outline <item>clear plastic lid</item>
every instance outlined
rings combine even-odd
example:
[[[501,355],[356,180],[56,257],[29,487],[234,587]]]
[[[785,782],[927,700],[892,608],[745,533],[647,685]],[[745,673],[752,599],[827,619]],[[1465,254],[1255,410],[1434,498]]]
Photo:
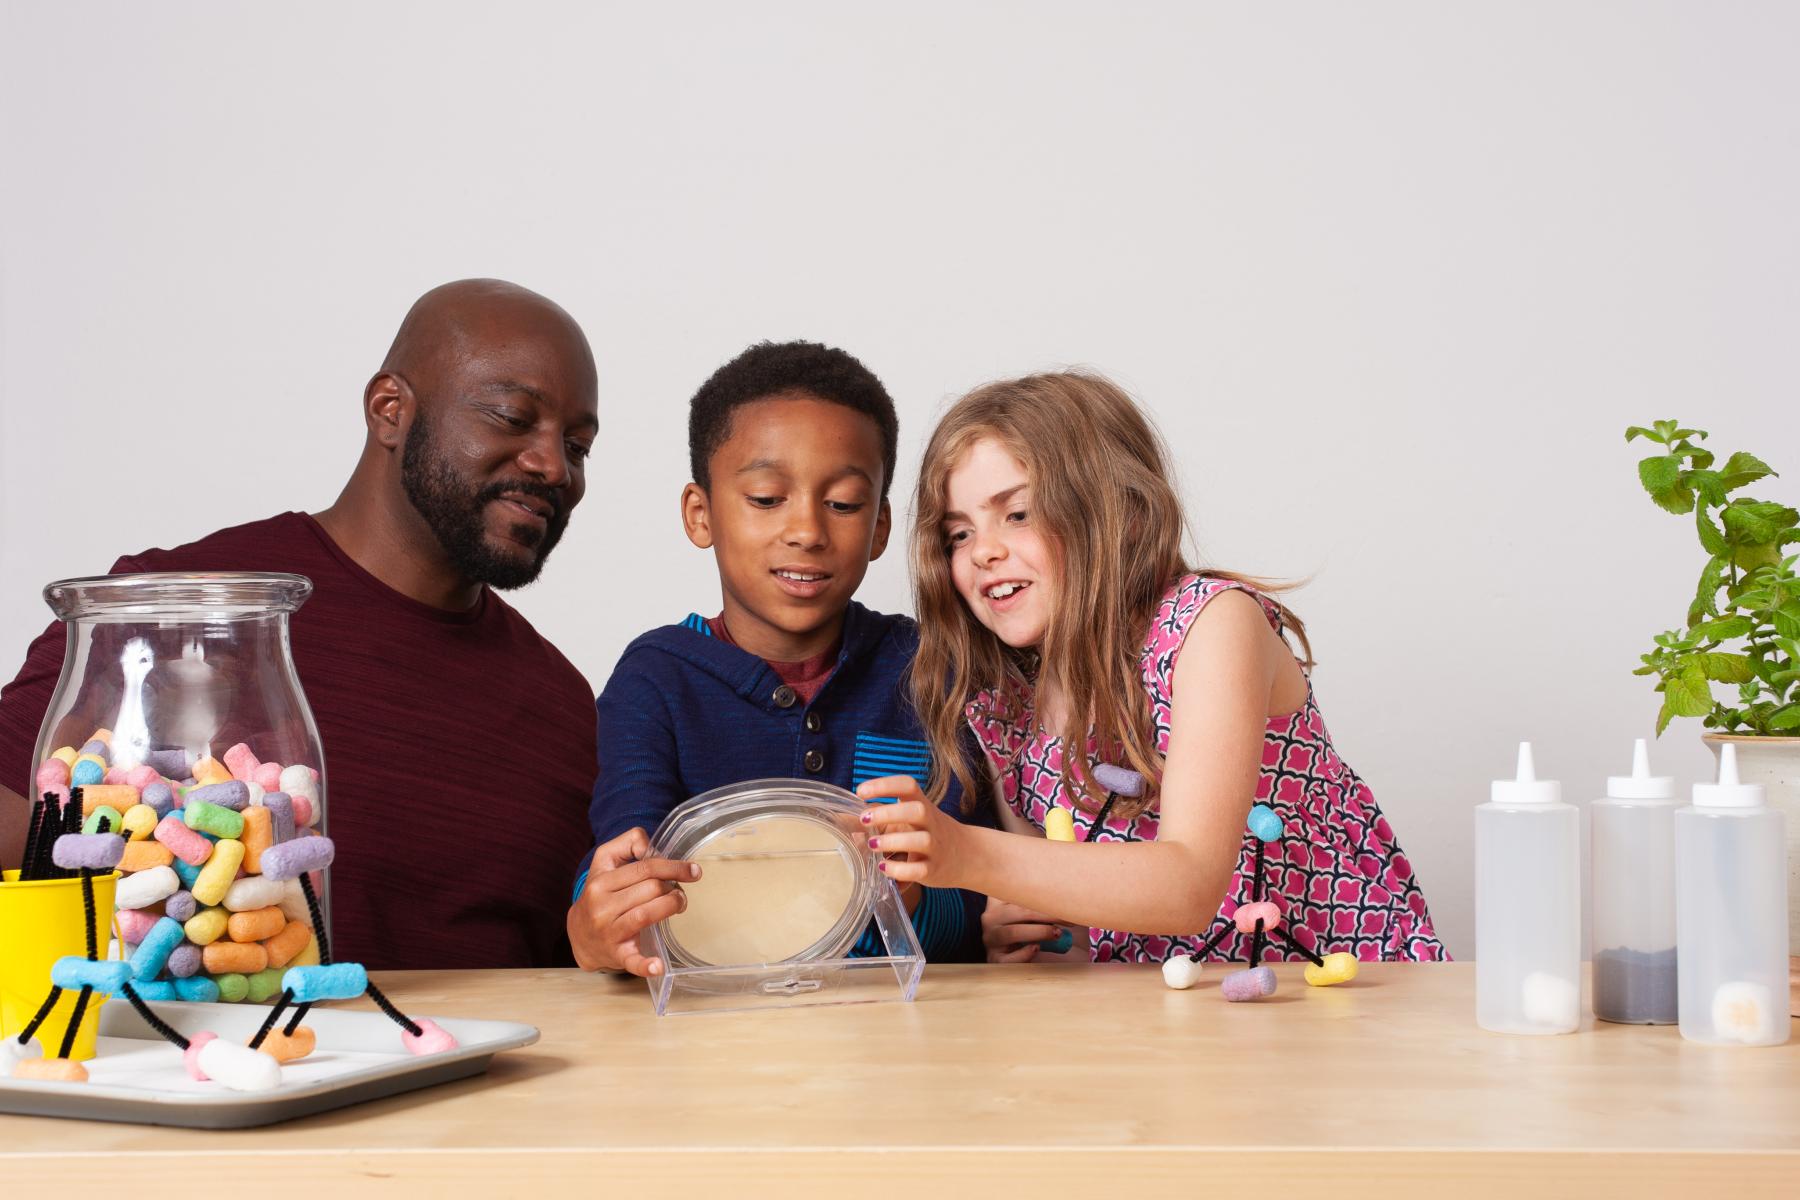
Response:
[[[241,619],[297,610],[312,592],[312,582],[304,576],[290,574],[238,572],[203,573],[141,573],[59,580],[44,587],[44,598],[58,619],[109,622],[139,621],[147,618],[215,621]]]
[[[764,779],[726,786],[690,799],[671,812],[652,837],[653,854],[698,863],[702,877],[682,886],[689,900],[686,909],[658,926],[673,966],[722,966],[844,958],[870,921],[876,886],[881,882],[860,816],[865,805],[849,792],[814,780]]]

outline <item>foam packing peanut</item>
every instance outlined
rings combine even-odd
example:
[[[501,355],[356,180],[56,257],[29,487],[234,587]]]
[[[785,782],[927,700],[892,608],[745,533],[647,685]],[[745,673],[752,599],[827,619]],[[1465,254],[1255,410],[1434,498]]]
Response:
[[[206,946],[217,940],[225,933],[228,922],[228,914],[224,909],[216,907],[206,907],[199,911],[185,923],[184,928],[188,940],[198,946]]]
[[[83,754],[76,759],[71,769],[71,783],[76,786],[88,787],[102,785],[107,765],[99,758],[90,754]]]
[[[115,915],[115,926],[121,941],[140,945],[145,937],[161,918],[153,911],[145,909],[119,909]]]
[[[194,764],[192,772],[196,784],[203,786],[233,782],[231,774],[223,765],[209,755]]]
[[[170,953],[166,965],[169,975],[175,979],[186,979],[198,974],[203,966],[203,948],[185,941]]]
[[[63,793],[70,783],[70,773],[68,763],[53,757],[44,762],[37,770],[35,780],[40,794],[47,792]]]
[[[262,765],[247,744],[239,742],[223,753],[223,762],[235,780],[246,782],[253,780],[257,770]]]
[[[85,834],[92,834],[116,831],[122,827],[122,813],[108,806],[102,805],[94,810],[83,823],[80,831]]]
[[[244,820],[238,811],[195,798],[190,794],[183,810],[183,821],[189,828],[199,832],[212,834],[221,839],[240,839],[244,828]]]
[[[215,1038],[206,1041],[193,1057],[201,1078],[214,1080],[232,1090],[246,1092],[269,1091],[281,1086],[281,1064],[271,1056],[250,1050],[247,1046]]]
[[[240,838],[245,847],[244,870],[253,875],[261,873],[261,855],[274,844],[273,831],[273,816],[267,808],[258,806],[246,808],[242,813],[242,830]]]
[[[64,989],[78,989],[88,986],[96,991],[111,994],[120,991],[132,976],[132,964],[125,962],[91,960],[79,955],[61,957],[52,965],[51,982],[53,986]]]
[[[140,803],[140,794],[137,788],[126,785],[108,785],[96,784],[83,787],[83,817],[91,816],[97,808],[106,807],[120,813]]]
[[[198,867],[206,863],[213,852],[213,844],[187,825],[183,817],[171,813],[160,820],[153,833],[155,840],[169,848],[174,855],[190,866]]]
[[[1353,980],[1358,976],[1358,961],[1355,955],[1347,952],[1335,952],[1324,956],[1323,967],[1308,964],[1304,971],[1305,980],[1310,986],[1323,987]]]
[[[267,879],[278,880],[296,879],[303,873],[321,870],[329,866],[333,859],[335,850],[330,838],[319,836],[300,838],[271,847],[262,856],[263,877]]]
[[[85,833],[81,834],[65,834],[57,838],[52,847],[52,858],[56,866],[68,869],[82,869],[110,871],[119,864],[125,850],[125,841],[115,833]]]
[[[264,1003],[278,995],[281,989],[281,978],[282,972],[271,959],[271,966],[263,971],[254,974],[248,977],[248,988],[247,999],[254,1003]]]
[[[132,841],[139,841],[149,838],[161,817],[152,806],[141,802],[126,809],[122,815],[122,827]]]
[[[422,1031],[416,1036],[402,1029],[401,1040],[406,1049],[414,1055],[418,1056],[455,1050],[459,1045],[457,1039],[428,1018],[419,1018],[414,1021]]]
[[[173,1001],[181,998],[173,981],[151,981],[142,983],[133,983],[133,989],[143,1000],[160,1002]]]
[[[248,977],[240,973],[225,973],[213,976],[220,990],[221,1002],[236,1003],[243,1001],[248,995]]]
[[[268,955],[269,967],[284,967],[304,951],[312,940],[313,932],[309,926],[297,921],[287,921],[285,926],[263,943]]]
[[[227,937],[234,942],[258,942],[281,933],[289,923],[278,907],[271,906],[234,913],[228,918]]]
[[[1164,962],[1162,966],[1162,974],[1165,985],[1174,990],[1185,990],[1193,988],[1200,982],[1204,965],[1187,954],[1177,954]]]
[[[1254,934],[1259,918],[1263,923],[1263,929],[1265,933],[1279,928],[1281,924],[1281,910],[1276,904],[1266,901],[1256,901],[1240,905],[1235,911],[1232,918],[1236,929],[1241,933]]]
[[[293,839],[296,833],[293,798],[286,793],[279,790],[265,794],[262,807],[270,812],[272,823],[272,840],[276,843],[282,843]]]
[[[52,753],[51,757],[60,760],[68,767],[72,767],[78,756],[78,751],[72,747],[65,746],[59,748]]]
[[[366,992],[368,984],[365,968],[358,963],[340,963],[326,966],[291,967],[283,977],[283,989],[292,991],[295,1004],[358,998]]]
[[[244,856],[243,842],[225,838],[214,845],[211,857],[190,889],[198,903],[212,905],[219,904],[235,878]]]
[[[275,763],[261,763],[253,773],[252,780],[266,792],[275,792],[280,790],[280,778],[282,770],[282,765]]]
[[[180,881],[175,871],[166,865],[135,873],[118,880],[115,891],[115,902],[120,909],[143,909],[164,900],[180,889]]]
[[[281,1063],[296,1061],[311,1054],[316,1049],[316,1033],[308,1026],[302,1025],[291,1035],[286,1034],[279,1026],[271,1029],[258,1049]],[[402,1031],[403,1041],[406,1035]]]
[[[220,990],[216,982],[204,975],[197,974],[192,977],[173,980],[172,984],[175,992],[175,998],[187,1002],[208,1003],[219,1002],[221,995]]]
[[[248,805],[250,797],[248,784],[235,780],[199,786],[189,790],[185,797],[185,804],[191,806],[197,803],[204,803],[234,811],[240,811]]]
[[[269,964],[267,950],[259,943],[240,943],[217,939],[203,948],[204,969],[211,975],[240,974],[254,974],[267,968]]]
[[[151,929],[140,944],[130,963],[132,978],[142,981],[153,979],[162,972],[171,954],[184,940],[184,924],[164,915]]]
[[[14,1067],[23,1060],[41,1058],[44,1052],[41,1045],[35,1037],[23,1043],[15,1036],[7,1036],[0,1040],[0,1069],[10,1076]]]
[[[164,914],[184,923],[196,913],[199,907],[189,891],[179,891],[168,897],[164,904]]]
[[[1226,976],[1220,983],[1221,993],[1227,1001],[1236,1002],[1250,1001],[1274,994],[1276,990],[1276,978],[1272,968],[1264,965],[1255,968],[1236,971]]]
[[[1046,840],[1054,842],[1074,842],[1076,838],[1074,819],[1070,810],[1059,807],[1053,807],[1045,814],[1044,827]]]
[[[130,841],[123,849],[122,855],[117,865],[119,870],[128,874],[160,867],[168,867],[174,862],[174,853],[165,845],[155,840]]]
[[[174,792],[168,784],[160,781],[146,786],[141,793],[140,802],[151,809],[160,818],[168,815],[174,808]]]
[[[247,876],[234,881],[223,897],[222,903],[225,908],[234,912],[254,910],[280,904],[287,893],[287,882],[255,876]]]
[[[83,1064],[72,1060],[57,1058],[33,1058],[19,1061],[13,1066],[12,1078],[51,1082],[80,1083],[87,1082],[89,1075]]]

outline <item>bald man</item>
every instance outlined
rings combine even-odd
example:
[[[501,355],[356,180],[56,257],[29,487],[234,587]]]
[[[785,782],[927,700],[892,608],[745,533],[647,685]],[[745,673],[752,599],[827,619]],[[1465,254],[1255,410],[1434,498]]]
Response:
[[[572,317],[544,297],[500,280],[466,280],[438,287],[417,300],[362,398],[365,446],[337,501],[315,515],[293,512],[217,532],[187,545],[122,557],[111,571],[279,571],[308,576],[315,592],[291,620],[293,657],[318,726],[326,758],[328,826],[338,851],[329,882],[335,956],[379,969],[528,967],[573,964],[563,927],[568,891],[590,837],[585,814],[596,769],[592,691],[579,672],[495,592],[534,581],[584,493],[584,466],[597,432],[596,370],[589,344]],[[0,861],[17,865],[35,742],[60,672],[66,637],[52,624],[0,700]]]

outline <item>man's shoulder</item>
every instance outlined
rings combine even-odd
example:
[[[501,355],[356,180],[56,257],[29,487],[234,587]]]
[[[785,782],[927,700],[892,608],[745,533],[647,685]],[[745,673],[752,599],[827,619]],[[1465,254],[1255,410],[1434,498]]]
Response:
[[[166,548],[154,547],[120,559],[121,565],[136,571],[293,570],[304,560],[309,563],[325,553],[310,518],[303,513],[290,511],[263,519],[221,529],[193,541]]]

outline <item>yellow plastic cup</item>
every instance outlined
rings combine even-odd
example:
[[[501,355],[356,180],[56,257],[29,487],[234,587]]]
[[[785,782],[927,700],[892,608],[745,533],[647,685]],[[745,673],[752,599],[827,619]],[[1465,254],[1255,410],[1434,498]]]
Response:
[[[18,882],[19,871],[6,870],[0,888],[0,1037],[16,1037],[31,1021],[51,990],[51,967],[61,956],[86,956],[86,923],[80,878]],[[112,927],[115,886],[121,875],[114,872],[92,878],[97,924],[97,951],[105,958]],[[58,1055],[79,991],[65,991],[35,1036],[50,1058]],[[84,1061],[94,1056],[100,1008],[108,996],[94,992],[79,1025],[69,1058]]]

